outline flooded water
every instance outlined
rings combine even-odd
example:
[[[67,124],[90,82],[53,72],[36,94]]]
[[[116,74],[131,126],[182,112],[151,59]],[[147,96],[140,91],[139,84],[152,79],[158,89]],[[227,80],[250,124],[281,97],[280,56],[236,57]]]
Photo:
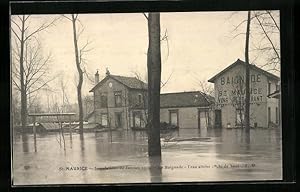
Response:
[[[147,134],[142,131],[121,131],[90,133],[85,133],[83,138],[73,132],[72,137],[66,132],[63,139],[59,133],[38,134],[35,146],[34,137],[30,134],[23,138],[19,135],[14,136],[13,145],[13,185],[22,185],[58,184],[125,183],[174,182],[229,181],[268,180],[278,180],[282,179],[281,133],[278,129],[252,129],[248,135],[239,129],[211,129],[206,131],[195,129],[181,129],[177,131],[161,133],[162,158],[148,158],[147,151]]]

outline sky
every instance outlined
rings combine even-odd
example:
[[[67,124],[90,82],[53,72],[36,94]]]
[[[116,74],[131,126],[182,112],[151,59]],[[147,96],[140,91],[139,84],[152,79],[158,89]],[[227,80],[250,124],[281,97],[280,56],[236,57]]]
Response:
[[[241,35],[234,38],[235,34],[245,31],[246,25],[241,25],[238,31],[233,31],[236,25],[247,18],[247,12],[194,12],[178,13],[174,12],[172,13],[161,13],[161,34],[163,35],[167,29],[168,42],[163,40],[161,45],[162,55],[162,81],[164,82],[170,77],[169,81],[161,90],[162,93],[200,90],[198,81],[202,80],[206,81],[239,58],[244,61],[245,36]],[[134,76],[137,72],[142,79],[146,79],[148,38],[147,21],[142,13],[123,13],[121,14],[82,14],[78,17],[80,21],[77,25],[80,31],[84,26],[84,30],[79,40],[79,47],[83,46],[88,40],[90,43],[87,48],[90,50],[83,55],[86,60],[85,66],[90,78],[94,78],[94,74],[99,70],[100,80],[105,76],[106,68],[114,75]],[[38,36],[42,43],[44,54],[51,52],[52,56],[51,64],[49,67],[49,73],[53,76],[59,75],[60,76],[49,85],[59,90],[58,85],[59,79],[63,78],[67,86],[66,90],[70,103],[76,102],[76,72],[72,28],[72,24],[67,18],[61,18],[55,25],[40,33]],[[30,23],[33,28],[41,23],[45,21],[49,21],[59,15],[36,15],[31,18]],[[82,95],[93,95],[88,91],[95,85],[87,79],[83,85]],[[257,64],[261,64],[258,59]]]

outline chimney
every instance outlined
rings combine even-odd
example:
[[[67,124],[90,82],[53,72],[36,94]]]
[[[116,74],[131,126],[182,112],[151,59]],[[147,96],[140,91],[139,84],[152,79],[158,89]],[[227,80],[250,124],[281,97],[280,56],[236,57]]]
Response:
[[[99,82],[99,76],[98,69],[95,75],[95,84],[96,86]]]
[[[109,70],[108,69],[107,67],[106,70],[106,76],[109,76],[110,74]]]

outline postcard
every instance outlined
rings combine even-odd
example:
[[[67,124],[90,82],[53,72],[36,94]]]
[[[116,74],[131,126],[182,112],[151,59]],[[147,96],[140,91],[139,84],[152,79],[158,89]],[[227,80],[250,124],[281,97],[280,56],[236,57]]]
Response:
[[[281,99],[280,12],[276,10],[245,11],[170,12],[130,13],[50,14],[10,15],[11,71],[11,89],[12,177],[12,186],[67,184],[112,184],[145,183],[203,182],[283,180],[282,156]]]

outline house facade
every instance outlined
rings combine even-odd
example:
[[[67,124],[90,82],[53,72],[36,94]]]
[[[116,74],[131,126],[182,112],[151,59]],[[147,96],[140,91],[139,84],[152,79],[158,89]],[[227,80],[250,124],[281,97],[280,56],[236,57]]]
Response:
[[[199,91],[192,91],[190,92],[182,92],[161,94],[160,99],[160,120],[179,127],[180,128],[193,128],[206,129],[212,126],[213,120],[213,98],[210,96],[203,93]]]
[[[214,83],[215,97],[215,118],[214,123],[216,127],[234,127],[241,126],[244,121],[245,99],[245,69],[246,63],[238,59],[238,60],[207,81]],[[254,65],[250,65],[250,125],[253,127],[268,127],[272,124],[279,124],[279,103],[278,99],[267,96],[279,89],[279,82],[280,78],[268,72],[261,69]]]
[[[134,128],[144,128],[147,123],[147,84],[140,80],[134,77],[128,77],[112,75],[108,72],[105,78],[99,82],[99,75],[97,71],[95,76],[96,84],[90,91],[94,93],[94,111],[90,114],[88,119],[89,123],[98,123],[104,126],[115,128],[121,128],[125,129]],[[198,91],[191,92],[186,92],[161,94],[160,99],[161,106],[160,113],[160,118],[161,122],[165,122],[179,127],[180,128],[206,128],[212,125],[213,121],[212,105],[213,101],[212,97]]]
[[[122,128],[127,129],[133,126],[133,118],[137,116],[133,109],[139,109],[143,110],[144,102],[143,98],[147,91],[147,86],[145,83],[134,77],[128,77],[113,75],[111,75],[108,71],[105,78],[98,83],[99,75],[97,72],[95,76],[96,81],[96,85],[89,91],[94,93],[94,109],[93,113],[89,119],[106,127],[117,128]]]

